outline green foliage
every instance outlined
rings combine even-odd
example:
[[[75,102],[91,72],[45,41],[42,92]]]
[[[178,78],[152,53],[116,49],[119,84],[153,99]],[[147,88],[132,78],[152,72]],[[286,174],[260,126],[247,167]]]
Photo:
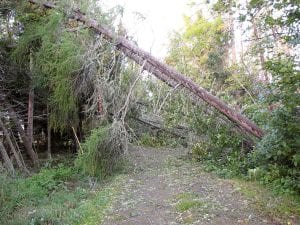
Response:
[[[225,60],[230,34],[220,16],[210,22],[200,15],[195,19],[185,17],[186,28],[182,34],[178,34],[172,39],[167,62],[175,66],[180,70],[192,78],[203,87],[210,90],[224,100],[233,104],[239,104],[243,101],[247,102],[251,101],[253,97],[248,89],[252,89],[252,84],[248,77],[244,76],[244,72],[241,67],[235,65],[230,68],[226,67]],[[243,137],[232,132],[233,126],[218,113],[210,109],[210,106],[206,104],[196,107],[185,97],[177,95],[174,100],[170,100],[166,110],[165,117],[167,121],[172,123],[185,122],[199,135],[205,136],[205,141],[199,143],[194,146],[192,150],[197,159],[204,158],[217,161],[219,165],[227,165],[229,161],[233,162],[233,158],[241,156],[236,156],[242,145]],[[219,1],[218,4],[226,4],[228,6],[234,2],[230,1],[223,2]]]
[[[84,52],[84,43],[80,41],[80,37],[83,39],[88,37],[85,32],[74,33],[66,31],[64,24],[65,20],[63,15],[55,11],[50,11],[42,15],[38,13],[29,12],[19,19],[25,23],[25,31],[19,39],[17,47],[13,53],[13,57],[20,66],[29,69],[29,58],[32,57],[32,67],[30,72],[33,78],[34,86],[40,88],[51,94],[47,96],[51,110],[51,125],[54,129],[63,131],[71,122],[75,128],[78,122],[78,116],[77,99],[74,93],[74,81],[75,77],[80,71],[82,64],[82,59]]]
[[[265,215],[271,218],[276,218],[277,223],[286,224],[293,224],[295,220],[295,216],[299,218],[300,212],[300,200],[299,196],[295,195],[279,195],[268,187],[263,186],[257,182],[244,181],[240,180],[235,180],[233,183],[234,187],[238,190],[245,196],[249,199],[250,202],[254,205],[258,212],[260,212]]]
[[[144,133],[140,138],[138,142],[138,144],[144,146],[157,148],[164,147],[174,147],[178,145],[179,143],[179,141],[174,137],[163,132],[161,132],[157,135],[154,135],[150,133]]]
[[[200,133],[205,132],[208,138],[205,142],[200,142],[194,146],[193,151],[195,157],[199,160],[205,160],[205,167],[209,170],[213,170],[222,176],[243,176],[251,179],[258,180],[266,184],[270,184],[274,187],[276,191],[288,193],[299,193],[300,181],[299,153],[300,145],[299,110],[298,112],[299,100],[299,94],[297,90],[299,86],[299,73],[292,61],[282,57],[281,60],[275,60],[267,62],[267,67],[273,76],[273,81],[268,89],[269,93],[260,104],[260,108],[256,106],[252,109],[255,116],[260,123],[264,125],[266,133],[262,140],[259,141],[253,152],[246,154],[241,151],[241,138],[235,135],[233,137],[226,126],[218,126],[215,119],[210,116],[201,115],[194,124]],[[267,105],[271,106],[272,112],[263,110]]]
[[[243,146],[243,137],[233,133],[231,126],[216,113],[204,109],[207,105],[200,107],[186,107],[186,99],[182,98],[171,100],[166,108],[165,118],[174,124],[183,121],[187,122],[198,134],[203,136],[203,140],[193,146],[192,151],[195,158],[204,162],[208,170],[214,170],[222,176],[248,176],[250,171],[251,177],[266,183],[273,183],[280,190],[284,192],[299,192],[300,180],[299,164],[300,156],[298,151],[300,147],[300,121],[299,110],[300,100],[299,96],[300,76],[296,58],[289,58],[281,54],[277,55],[275,43],[282,43],[291,48],[295,46],[295,42],[291,42],[297,35],[299,19],[296,17],[299,7],[295,2],[284,2],[253,0],[247,4],[248,13],[240,15],[255,25],[262,39],[253,41],[251,60],[255,59],[259,60],[257,56],[258,50],[267,45],[272,49],[272,58],[262,64],[272,78],[271,86],[248,78],[255,70],[251,71],[244,65],[234,65],[226,68],[226,49],[230,47],[230,31],[226,30],[226,25],[219,16],[209,22],[200,15],[194,19],[185,17],[186,27],[184,31],[173,36],[171,43],[167,62],[175,66],[182,72],[188,75],[203,87],[210,90],[229,104],[242,106],[243,112],[259,124],[267,133],[257,145],[252,153],[245,153]],[[214,6],[215,11],[226,16],[237,8],[234,1],[218,1]],[[267,31],[273,32],[274,36],[261,35]],[[243,64],[248,63],[243,57]],[[274,16],[280,12],[281,16]],[[251,172],[256,171],[254,175]]]
[[[121,167],[122,162],[121,158],[122,154],[125,150],[124,142],[124,138],[121,133],[123,131],[118,124],[113,123],[106,126],[101,126],[97,128],[92,130],[90,136],[86,138],[85,142],[82,144],[82,148],[83,152],[79,155],[76,161],[77,167],[81,169],[85,173],[91,176],[97,177],[104,178],[110,175]]]
[[[198,209],[205,205],[203,201],[199,200],[199,196],[197,194],[193,193],[182,193],[176,196],[177,203],[176,204],[176,209],[180,212],[184,212],[193,209],[198,208]]]
[[[276,27],[284,28],[282,29],[286,32],[278,33],[279,37],[280,36],[291,45],[295,45],[299,44],[299,29],[298,31],[299,25],[299,0],[285,1],[272,1],[254,0],[250,0],[248,7],[248,14],[251,18],[257,11],[263,11],[260,16],[260,21],[264,24],[265,28],[269,29],[273,29]],[[281,16],[277,16],[279,12]]]
[[[79,155],[77,161],[76,160],[76,165],[83,170],[83,172],[88,174],[92,176],[105,176],[106,174],[106,168],[107,152],[105,152],[106,148],[103,148],[103,144],[108,136],[108,132],[109,126],[104,126],[106,127],[100,127],[92,130],[90,136],[86,138],[85,142],[82,145],[83,152]]]
[[[116,191],[113,187],[103,187],[99,188],[97,183],[93,184],[92,188],[88,186],[88,181],[76,175],[77,171],[72,167],[68,167],[61,165],[53,168],[44,168],[38,173],[28,178],[21,178],[13,179],[0,175],[0,203],[1,207],[0,216],[0,224],[15,225],[32,224],[36,225],[41,224],[65,225],[84,224],[89,224],[91,225],[101,223],[104,217],[105,211],[110,204]]]
[[[78,105],[76,96],[74,92],[74,80],[81,67],[81,63],[83,52],[82,43],[79,42],[77,36],[71,33],[64,32],[61,35],[60,39],[55,42],[47,41],[49,40],[44,41],[40,49],[36,54],[36,64],[38,77],[36,81],[40,81],[42,85],[44,85],[52,91],[52,93],[49,99],[51,110],[51,126],[57,129],[64,130],[71,122],[75,128],[78,121],[78,110],[77,105]]]
[[[266,100],[276,108],[272,112],[267,124],[267,133],[259,143],[253,155],[253,160],[256,167],[258,167],[264,171],[261,180],[266,183],[274,183],[280,191],[287,192],[300,192],[300,166],[299,162],[300,154],[298,150],[300,149],[300,118],[298,108],[300,103],[298,90],[300,77],[300,73],[292,62],[286,59],[267,62],[267,67],[272,73],[274,80],[270,87],[272,94]]]
[[[200,160],[205,159],[208,155],[209,149],[210,151],[210,147],[208,143],[209,142],[203,141],[199,141],[201,142],[198,142],[192,146],[192,153],[195,158],[196,159]]]
[[[11,57],[21,66],[25,66],[29,71],[29,57],[30,51],[33,53],[38,50],[41,45],[43,41],[57,40],[57,34],[61,33],[59,32],[63,18],[62,14],[55,12],[50,11],[46,13],[38,12],[40,11],[34,12],[30,11],[25,13],[20,17],[18,19],[23,23],[25,27],[24,32],[18,41],[18,44]]]
[[[166,62],[176,67],[180,71],[192,77],[194,81],[198,82],[202,87],[209,88],[214,80],[215,78],[218,85],[228,77],[228,73],[224,68],[223,58],[225,53],[225,47],[227,43],[229,35],[225,30],[224,24],[220,16],[213,21],[209,21],[200,15],[196,19],[192,19],[189,17],[185,17],[185,32],[174,35],[171,41],[169,52]]]
[[[235,7],[236,3],[236,1],[232,0],[218,0],[213,6],[213,10],[220,13],[225,13],[230,12],[233,7]]]
[[[71,179],[74,175],[74,171],[70,168],[65,167],[61,165],[57,167],[52,169],[43,169],[38,173],[30,177],[25,179],[21,178],[17,180],[6,177],[2,175],[0,178],[0,204],[3,208],[0,214],[1,219],[7,218],[7,216],[11,215],[14,211],[23,206],[28,204],[34,206],[40,203],[47,197],[49,193],[54,192],[61,189],[64,185],[64,181]]]

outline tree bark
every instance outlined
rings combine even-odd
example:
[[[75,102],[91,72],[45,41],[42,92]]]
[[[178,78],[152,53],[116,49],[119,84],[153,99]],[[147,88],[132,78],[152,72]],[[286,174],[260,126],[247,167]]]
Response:
[[[140,65],[144,65],[144,69],[148,71],[156,76],[163,81],[174,87],[179,84],[215,108],[221,113],[227,117],[233,122],[239,125],[242,129],[251,134],[259,138],[263,137],[263,131],[253,122],[244,116],[228,106],[223,102],[219,99],[211,94],[206,90],[202,88],[195,83],[191,80],[175,70],[169,66],[161,62],[157,59],[145,51],[141,49],[124,37],[118,36],[113,32],[104,26],[99,24],[96,20],[90,19],[78,10],[73,10],[73,15],[70,17],[84,23],[87,26],[93,29],[97,33],[103,35],[103,37],[112,43],[115,43],[116,47],[121,51],[128,57]],[[55,6],[49,3],[40,4],[37,0],[28,0],[29,2],[40,5],[47,8],[56,8]]]
[[[16,160],[18,167],[26,173],[28,174],[29,172],[25,165],[22,162],[21,158],[14,145],[10,137],[10,135],[3,122],[1,118],[0,120],[0,127],[3,131],[11,151],[13,154]]]
[[[15,174],[15,170],[13,165],[10,159],[4,146],[2,142],[0,140],[0,152],[5,164],[5,166],[9,172],[13,175]]]
[[[50,112],[48,104],[47,107],[47,158],[50,159],[52,158],[51,151],[51,132],[50,117]]]
[[[28,141],[30,146],[33,146],[33,118],[34,100],[34,91],[32,87],[30,87],[28,99],[28,110],[27,127],[27,133]]]
[[[27,152],[31,159],[34,165],[37,166],[39,164],[38,161],[38,155],[34,151],[32,147],[32,145],[30,145],[30,143],[22,126],[16,114],[12,108],[10,107],[9,106],[9,111],[10,115],[13,120],[20,135]]]
[[[27,133],[28,141],[30,146],[33,146],[33,122],[34,104],[34,89],[32,83],[32,78],[31,76],[30,87],[28,98],[28,110],[27,127]],[[30,49],[30,72],[32,72],[33,68],[33,61],[32,52]]]
[[[265,69],[265,62],[264,51],[261,45],[262,44],[259,44],[258,48],[259,62],[260,60],[261,70],[262,72],[264,77],[264,81],[267,83],[269,83],[269,80],[267,72]],[[253,17],[252,23],[253,27],[253,31],[255,38],[255,40],[259,40],[260,39],[257,26],[254,18]]]

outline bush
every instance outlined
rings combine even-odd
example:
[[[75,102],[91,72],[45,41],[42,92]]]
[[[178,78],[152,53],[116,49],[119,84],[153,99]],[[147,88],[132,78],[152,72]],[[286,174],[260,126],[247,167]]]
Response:
[[[267,62],[267,69],[272,73],[274,82],[269,86],[271,93],[265,100],[267,104],[274,107],[266,124],[266,134],[258,144],[255,150],[251,156],[251,167],[258,167],[263,171],[260,180],[266,183],[272,183],[280,192],[293,192],[300,193],[300,155],[299,151],[300,147],[300,118],[299,109],[300,101],[298,88],[299,88],[300,73],[297,70],[291,59],[283,58],[279,58],[279,59]]]
[[[117,169],[119,169],[121,158],[126,149],[126,136],[125,131],[122,125],[118,122],[114,122],[114,123],[106,126],[102,126],[98,128],[92,130],[90,135],[85,141],[82,145],[83,152],[80,154],[76,160],[76,165],[85,173],[91,176],[103,178],[110,175]]]
[[[199,160],[206,159],[208,155],[208,152],[210,148],[209,144],[205,141],[201,141],[192,146],[192,153],[195,159]]]

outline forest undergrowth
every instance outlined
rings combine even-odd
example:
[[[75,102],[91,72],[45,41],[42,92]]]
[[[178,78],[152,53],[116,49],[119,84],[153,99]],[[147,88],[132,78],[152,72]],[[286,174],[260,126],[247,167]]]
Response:
[[[36,173],[29,177],[18,175],[15,179],[2,173],[0,177],[0,203],[1,207],[0,214],[0,224],[15,225],[36,225],[40,224],[63,225],[88,224],[90,225],[102,223],[107,208],[111,205],[113,197],[117,195],[119,188],[118,184],[124,174],[120,171],[115,173],[110,177],[104,180],[94,177],[85,176],[74,164],[74,158],[67,154],[62,161],[61,155],[54,156],[52,161],[47,163]]]

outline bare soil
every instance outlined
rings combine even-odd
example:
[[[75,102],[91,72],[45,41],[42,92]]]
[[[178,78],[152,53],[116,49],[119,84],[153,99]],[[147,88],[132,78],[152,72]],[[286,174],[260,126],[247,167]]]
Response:
[[[133,147],[129,152],[128,158],[131,166],[130,172],[120,184],[120,193],[116,198],[104,221],[104,225],[168,225],[191,224],[199,224],[203,225],[214,224],[222,225],[239,224],[259,225],[262,224],[276,224],[269,218],[264,217],[263,214],[255,210],[248,199],[241,194],[237,188],[228,180],[221,179],[210,173],[204,172],[199,163],[193,163],[186,159],[187,153],[187,149],[158,149],[138,147]]]

